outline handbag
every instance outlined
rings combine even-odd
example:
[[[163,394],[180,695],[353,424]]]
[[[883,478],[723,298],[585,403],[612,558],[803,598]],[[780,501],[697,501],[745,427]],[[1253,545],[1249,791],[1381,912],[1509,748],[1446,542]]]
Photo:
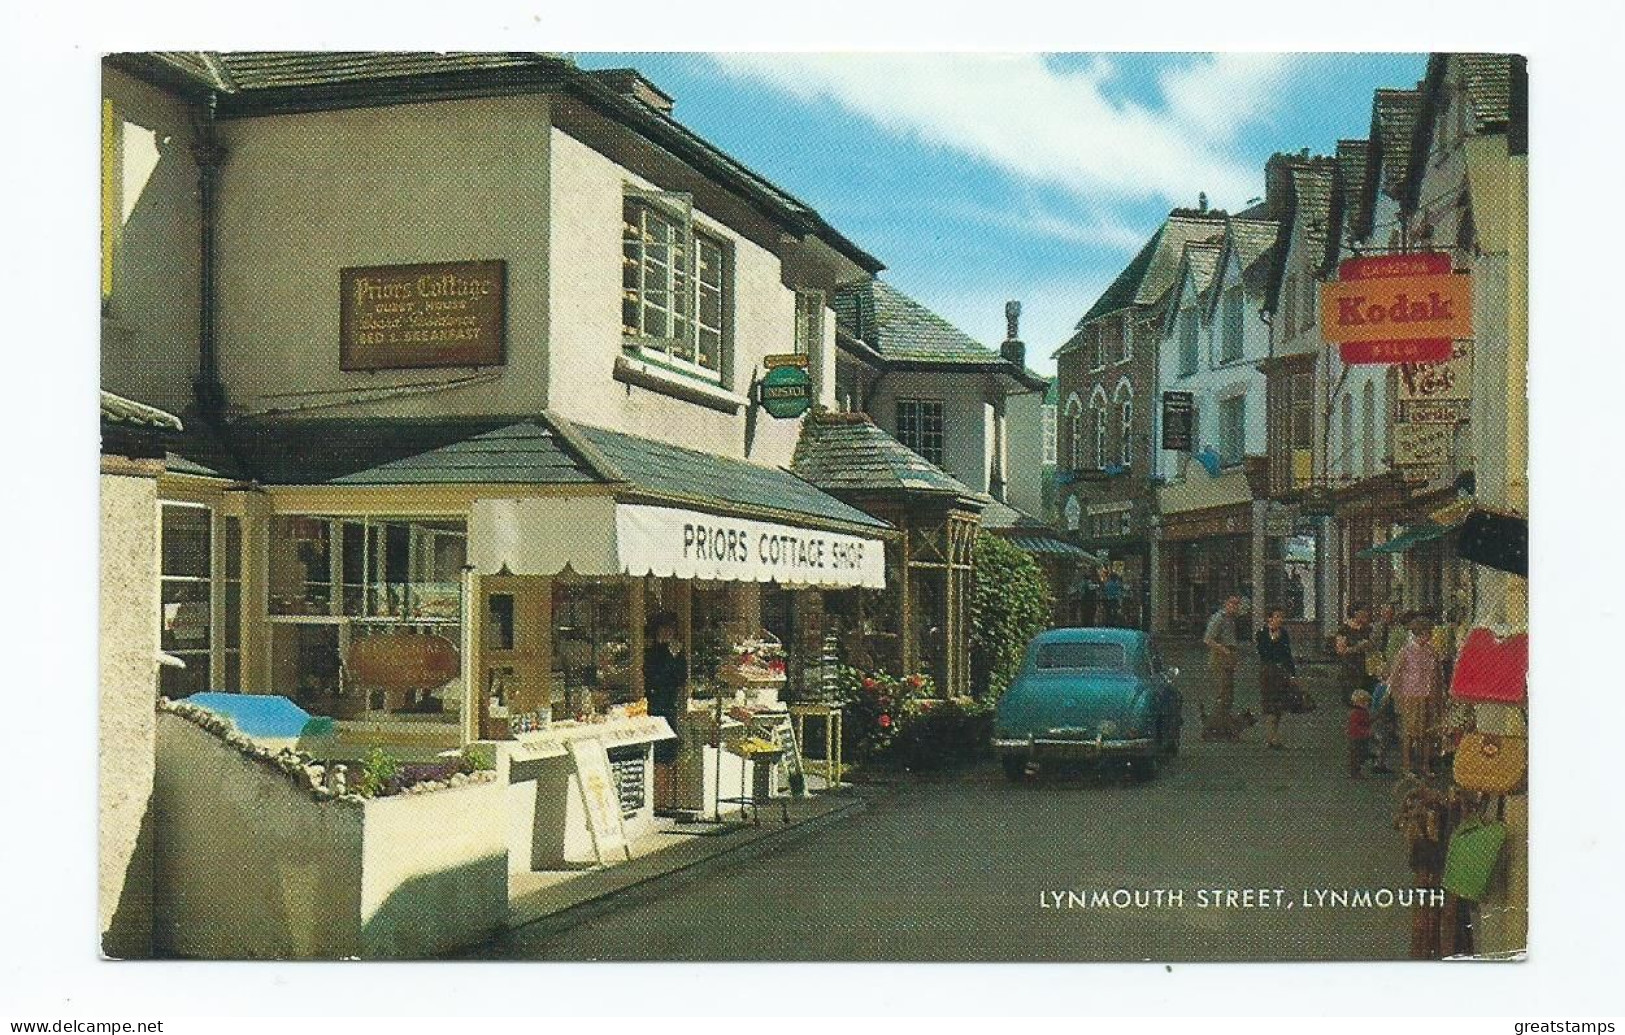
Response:
[[[1523,780],[1527,762],[1527,742],[1525,738],[1473,731],[1463,737],[1456,749],[1452,775],[1456,784],[1465,789],[1493,795],[1505,795],[1514,790]]]
[[[1500,822],[1486,823],[1476,819],[1468,819],[1457,826],[1450,839],[1441,883],[1444,888],[1461,899],[1477,901],[1484,897],[1501,854],[1506,835],[1506,825]]]
[[[1527,698],[1528,635],[1521,633],[1501,639],[1488,629],[1476,626],[1468,634],[1455,661],[1450,690],[1452,696],[1466,701],[1512,704],[1522,704]]]

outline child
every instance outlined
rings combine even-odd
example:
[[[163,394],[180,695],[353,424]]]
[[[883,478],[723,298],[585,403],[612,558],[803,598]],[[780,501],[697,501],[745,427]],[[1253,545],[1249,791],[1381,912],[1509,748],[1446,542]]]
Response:
[[[1360,779],[1368,754],[1371,735],[1370,693],[1362,689],[1354,691],[1350,699],[1351,703],[1346,730],[1348,742],[1348,759],[1350,778]]]
[[[1411,620],[1409,640],[1394,658],[1388,676],[1389,688],[1399,717],[1402,768],[1408,773],[1426,774],[1432,766],[1435,735],[1440,719],[1440,662],[1433,646],[1431,621],[1423,615]]]

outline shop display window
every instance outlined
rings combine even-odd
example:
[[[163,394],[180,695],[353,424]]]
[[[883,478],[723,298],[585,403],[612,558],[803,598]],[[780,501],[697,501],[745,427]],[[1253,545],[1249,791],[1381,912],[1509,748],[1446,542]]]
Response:
[[[631,593],[635,584],[622,581],[579,581],[559,579],[554,581],[552,601],[553,629],[552,655],[555,675],[566,691],[566,710],[574,714],[590,713],[639,695],[632,636]]]
[[[159,675],[160,692],[174,699],[210,689],[212,632],[213,514],[206,506],[166,502],[162,506],[160,588],[160,650],[182,662],[186,667],[162,666]]]
[[[268,582],[272,691],[296,697],[314,711],[339,717],[420,716],[455,721],[462,702],[461,664],[462,578],[466,554],[466,530],[463,521],[414,518],[345,518],[293,515],[273,517],[270,527]]]

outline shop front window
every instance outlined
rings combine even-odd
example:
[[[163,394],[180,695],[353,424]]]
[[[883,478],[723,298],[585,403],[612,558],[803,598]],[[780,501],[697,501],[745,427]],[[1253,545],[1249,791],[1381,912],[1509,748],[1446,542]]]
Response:
[[[631,586],[625,581],[570,581],[560,578],[553,582],[552,597],[553,637],[553,661],[555,684],[563,686],[568,717],[599,714],[610,705],[627,702],[638,696],[635,666],[642,661],[634,657],[631,614]]]
[[[315,713],[345,718],[413,715],[455,721],[463,699],[461,675],[462,578],[466,555],[466,530],[463,520],[412,518],[345,518],[290,514],[271,518],[268,561],[271,692],[291,696]]]
[[[1270,557],[1265,569],[1267,582],[1265,590],[1267,606],[1285,608],[1287,621],[1312,622],[1319,619],[1318,593],[1318,535],[1314,520],[1300,520],[1293,527],[1293,534],[1272,538]]]
[[[199,505],[164,502],[162,506],[160,589],[161,605],[160,650],[184,663],[184,668],[161,666],[159,681],[160,693],[176,699],[210,689],[211,675],[212,618],[211,594],[213,518],[209,508]]]

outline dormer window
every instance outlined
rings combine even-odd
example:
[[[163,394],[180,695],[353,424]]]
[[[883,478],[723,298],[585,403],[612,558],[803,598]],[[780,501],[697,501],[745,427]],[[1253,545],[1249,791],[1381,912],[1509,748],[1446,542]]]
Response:
[[[695,229],[690,198],[685,195],[628,190],[623,203],[623,344],[658,362],[710,380],[720,380],[723,374],[730,294],[726,244]]]

